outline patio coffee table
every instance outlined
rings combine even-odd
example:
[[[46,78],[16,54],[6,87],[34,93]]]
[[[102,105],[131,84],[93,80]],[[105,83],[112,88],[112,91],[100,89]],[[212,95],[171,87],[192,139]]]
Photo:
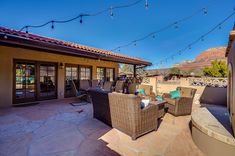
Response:
[[[158,107],[158,118],[160,118],[164,116],[165,112],[165,104],[168,102],[166,101],[151,101],[151,104],[157,105]]]

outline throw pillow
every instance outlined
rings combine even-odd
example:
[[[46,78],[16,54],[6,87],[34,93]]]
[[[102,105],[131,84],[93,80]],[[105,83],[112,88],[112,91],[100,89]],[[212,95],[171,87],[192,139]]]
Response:
[[[145,92],[145,90],[143,89],[137,89],[137,92],[142,95],[146,95]]]
[[[142,109],[148,106],[150,101],[151,100],[142,99],[140,105],[141,105],[141,109]]]
[[[175,91],[171,91],[170,93],[171,99],[176,99],[180,97],[181,95],[180,96],[180,91],[176,90]]]
[[[159,101],[163,101],[163,97],[158,95],[157,97],[156,95],[156,100]]]

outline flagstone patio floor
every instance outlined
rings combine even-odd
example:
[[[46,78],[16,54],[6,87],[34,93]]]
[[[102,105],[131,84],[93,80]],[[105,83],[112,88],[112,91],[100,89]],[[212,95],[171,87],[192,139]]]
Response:
[[[0,109],[0,156],[83,156],[106,156],[125,155],[130,156],[134,155],[145,156],[157,155],[172,156],[201,156],[203,154],[196,146],[193,142],[189,126],[190,116],[175,117],[169,114],[165,114],[157,131],[149,133],[139,138],[135,141],[132,141],[130,137],[121,132],[106,125],[92,117],[92,105],[88,103],[88,104],[80,106],[73,106],[69,104],[75,100],[73,97],[69,99],[44,101],[37,105],[21,107],[13,107]]]

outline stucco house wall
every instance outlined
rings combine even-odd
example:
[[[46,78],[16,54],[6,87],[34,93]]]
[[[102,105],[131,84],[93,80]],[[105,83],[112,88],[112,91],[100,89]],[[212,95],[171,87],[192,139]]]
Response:
[[[13,60],[16,59],[28,60],[37,61],[41,61],[59,63],[65,63],[81,65],[87,65],[92,66],[92,78],[96,80],[96,70],[97,66],[99,67],[103,67],[114,68],[115,70],[115,76],[117,76],[118,72],[118,63],[106,61],[85,58],[72,56],[64,55],[49,53],[44,51],[40,51],[22,48],[16,47],[0,46],[0,47],[0,107],[7,106],[11,106],[13,101],[13,67]],[[58,74],[57,83],[58,85],[57,90],[57,96],[59,99],[64,98],[64,91],[65,73],[65,69],[58,68]]]
[[[227,59],[228,59],[229,75],[230,78],[229,79],[228,96],[228,106],[230,113],[230,118],[232,125],[234,133],[235,131],[235,43],[234,39],[231,43],[230,41],[230,48],[228,52]]]

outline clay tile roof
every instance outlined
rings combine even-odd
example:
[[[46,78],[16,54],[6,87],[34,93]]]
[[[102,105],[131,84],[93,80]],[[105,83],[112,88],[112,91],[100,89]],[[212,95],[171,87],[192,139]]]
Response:
[[[87,46],[75,43],[68,42],[51,38],[46,37],[33,34],[29,33],[21,32],[15,30],[2,27],[0,27],[0,43],[5,43],[17,45],[24,44],[22,45],[30,47],[32,48],[37,46],[35,45],[40,45],[41,49],[46,49],[47,46],[52,46],[59,51],[61,51],[57,49],[68,48],[65,50],[63,50],[64,54],[66,50],[68,54],[69,54],[73,53],[74,55],[83,56],[94,58],[97,58],[97,56],[104,60],[108,60],[123,63],[141,65],[151,65],[151,63],[147,61],[137,58],[124,55],[105,50]],[[7,38],[3,37],[7,35],[8,36]]]

